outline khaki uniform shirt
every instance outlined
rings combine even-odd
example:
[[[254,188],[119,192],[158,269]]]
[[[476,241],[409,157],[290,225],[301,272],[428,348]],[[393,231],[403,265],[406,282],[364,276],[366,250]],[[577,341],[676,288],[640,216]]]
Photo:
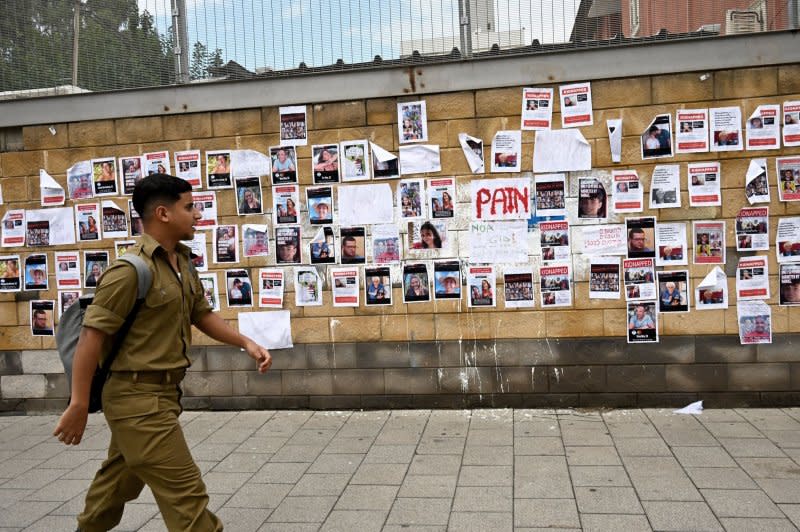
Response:
[[[128,249],[127,253],[137,254],[148,264],[153,274],[152,284],[132,326],[122,344],[119,352],[111,367],[112,371],[158,371],[179,369],[190,366],[188,351],[191,345],[191,325],[212,309],[205,298],[197,273],[189,264],[189,248],[179,243],[177,249],[180,277],[172,268],[168,261],[167,253],[154,238],[144,233],[139,244]],[[117,332],[132,309],[135,302],[138,288],[138,279],[135,268],[125,261],[117,261],[102,275],[92,303],[86,310],[83,325],[97,329],[110,336]]]

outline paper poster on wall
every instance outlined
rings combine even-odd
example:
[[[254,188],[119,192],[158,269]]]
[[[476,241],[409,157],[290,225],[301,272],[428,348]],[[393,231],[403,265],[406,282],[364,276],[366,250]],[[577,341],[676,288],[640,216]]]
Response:
[[[262,193],[260,177],[255,176],[249,177],[240,177],[234,178],[237,209],[238,215],[257,214],[263,213],[262,200]]]
[[[295,184],[274,185],[272,194],[273,202],[273,224],[278,225],[297,224],[299,217],[299,186]]]
[[[269,151],[271,162],[271,179],[273,185],[289,184],[298,182],[297,173],[297,155],[294,147],[281,146],[269,147]]]
[[[709,152],[709,138],[708,109],[680,109],[676,111],[676,122],[675,145],[677,154],[696,153]]]
[[[341,185],[337,187],[337,206],[339,222],[342,225],[367,225],[393,223],[394,219],[393,196],[391,188],[386,182],[379,184],[357,185],[345,186]]]
[[[600,256],[593,256],[590,260],[589,293],[589,299],[620,299],[620,261],[619,257]]]
[[[33,336],[53,336],[55,325],[55,301],[51,300],[30,300],[30,316],[31,332]]]
[[[307,204],[309,215],[309,221],[311,225],[325,225],[332,224],[334,219],[333,209],[332,186],[323,186],[321,187],[306,187],[306,194]]]
[[[307,145],[307,109],[305,105],[299,106],[289,106],[279,107],[280,125],[280,144],[287,146],[303,146]]]
[[[793,201],[800,201],[800,157],[795,156],[793,157],[780,157],[776,158],[776,165],[778,184],[778,190],[779,200],[784,202]]]
[[[342,267],[338,268],[330,268],[333,304],[334,307],[358,307],[360,290],[359,272],[357,268],[351,267],[349,268]]]
[[[517,130],[510,130],[506,131],[497,131],[493,138],[491,152],[491,172],[520,172],[522,156],[521,149],[521,131]]]
[[[370,165],[368,144],[368,140],[353,140],[340,142],[340,176],[342,182],[362,181],[370,179]]]
[[[373,176],[374,179],[392,179],[400,176],[400,162],[397,156],[374,143],[370,142],[369,144],[372,152]]]
[[[431,300],[430,293],[430,283],[427,264],[423,263],[406,263],[403,267],[403,303],[416,303],[427,302]]]
[[[591,91],[591,84],[588,82],[575,84],[563,85],[559,87],[562,121],[562,128],[580,127],[593,125],[593,113]]]
[[[736,234],[736,241],[737,251],[769,250],[769,207],[758,207],[756,208],[741,208],[737,216],[735,228]]]
[[[688,163],[687,168],[688,188],[690,207],[717,206],[721,205],[721,183],[720,162],[703,162],[701,163]]]
[[[767,203],[771,202],[768,182],[767,163],[766,157],[765,158],[751,159],[745,177],[745,194],[750,204],[761,203]]]
[[[199,229],[207,229],[217,225],[217,205],[216,192],[211,191],[209,192],[192,192],[192,197],[195,207],[201,213],[201,219],[197,221],[195,225]]]
[[[521,130],[532,130],[551,129],[552,122],[553,98],[553,88],[522,88]]]
[[[178,151],[173,154],[176,171],[176,176],[187,181],[191,185],[193,189],[198,189],[202,187],[200,158],[201,158],[200,150],[187,150],[185,151]],[[126,175],[125,180],[126,186],[128,182]],[[123,166],[123,176],[126,173]],[[122,158],[120,160],[122,165]]]
[[[109,196],[118,194],[116,159],[113,157],[106,158],[92,159],[91,163],[92,167],[92,172],[93,192],[95,196]]]
[[[473,174],[485,173],[483,150],[483,141],[479,139],[462,132],[458,136],[463,153]]]
[[[399,182],[396,193],[396,204],[401,220],[416,219],[422,218],[425,205],[425,197],[424,179],[404,179]]]
[[[635,301],[656,299],[657,293],[656,278],[653,259],[624,259],[623,262],[625,297],[627,301]]]
[[[75,222],[77,230],[78,242],[98,241],[102,239],[100,220],[100,205],[97,203],[87,203],[85,204],[78,204],[74,206],[75,214]]]
[[[159,151],[157,152],[151,152],[143,154],[143,158],[145,165],[145,175],[151,175],[157,173],[170,174],[170,162],[169,151]]]
[[[649,205],[650,209],[673,208],[677,208],[681,207],[680,183],[680,165],[656,165],[651,176],[651,192]]]
[[[800,262],[800,217],[780,217],[778,221],[776,236],[776,244],[777,262],[781,263],[794,262]]]
[[[130,232],[132,237],[140,237],[143,233],[143,224],[141,218],[135,208],[134,208],[132,200],[128,200],[128,208],[129,222]],[[197,223],[195,227],[198,227]],[[194,202],[194,195],[193,200]]]
[[[57,207],[47,209],[27,210],[25,219],[26,223],[26,237],[25,241],[27,246],[55,246],[75,243],[75,231],[76,227],[72,207]],[[99,216],[95,215],[94,219],[95,225]]]
[[[533,160],[533,171],[537,173],[590,170],[592,157],[591,146],[580,131],[576,129],[566,130],[543,130],[535,132],[535,138]]]
[[[24,290],[48,290],[48,269],[47,254],[29,254],[25,259],[24,264]]]
[[[447,223],[441,220],[417,220],[408,223],[408,250],[440,250],[448,246]]]
[[[314,184],[338,183],[340,179],[339,176],[339,146],[335,144],[328,145],[312,145],[312,174]]]
[[[10,209],[3,215],[2,222],[2,247],[19,247],[25,245],[26,223],[26,211],[23,209]]]
[[[511,266],[504,268],[503,276],[504,284],[504,299],[506,308],[533,308],[535,305],[535,295],[533,273],[531,266]]]
[[[554,264],[547,266],[542,266],[539,268],[541,303],[542,308],[570,306],[572,302],[571,275],[571,268],[569,264]]]
[[[661,223],[657,224],[655,232],[655,238],[657,251],[656,258],[656,266],[688,265],[688,253],[686,231],[686,222],[676,222],[674,223]]]
[[[781,132],[780,127],[780,106],[776,104],[758,105],[756,110],[751,114],[746,123],[746,150],[752,150],[779,149]]]
[[[102,224],[102,238],[114,239],[117,238],[126,238],[128,235],[127,218],[127,214],[124,209],[120,207],[117,203],[111,200],[103,200],[101,204]]]
[[[400,146],[399,150],[400,168],[401,175],[441,172],[440,145],[421,144],[420,145]]]
[[[335,242],[335,236],[332,227],[327,226],[319,228],[316,234],[309,243],[309,254],[311,264],[336,264],[337,252]]]
[[[471,265],[467,267],[466,283],[468,308],[489,307],[496,307],[496,276],[494,266],[484,266]]]
[[[655,228],[656,222],[655,217],[641,217],[639,218],[626,218],[627,242],[627,254],[628,258],[655,258],[656,254],[655,247]]]
[[[583,253],[589,255],[624,255],[627,253],[626,236],[626,228],[624,224],[611,224],[609,225],[591,225],[582,227],[583,239]]]
[[[736,282],[737,300],[741,301],[745,300],[766,299],[770,299],[769,276],[769,268],[767,256],[750,256],[748,257],[740,257],[737,267],[736,274]]]
[[[609,119],[606,121],[612,162],[617,163],[621,162],[622,126],[622,118],[618,119]]]
[[[667,157],[673,157],[672,129],[671,114],[660,114],[653,119],[648,127],[641,136],[641,155],[643,160]]]
[[[492,264],[503,263],[518,264],[528,262],[527,222],[523,220],[515,220],[513,221],[472,221],[469,225],[469,257],[471,262]]]
[[[190,249],[190,259],[194,268],[198,271],[203,272],[208,270],[208,265],[209,261],[207,251],[207,234],[203,232],[196,232],[192,240],[182,241]],[[129,244],[130,246],[135,245],[136,241],[115,241],[115,248],[118,253],[118,258],[120,253],[119,246]]]
[[[725,244],[725,221],[693,221],[693,228],[694,256],[693,264],[724,264],[726,247]]]
[[[578,219],[589,219],[602,220],[607,218],[608,214],[608,195],[605,185],[601,180],[591,177],[586,178],[579,178],[578,189]]]
[[[783,143],[785,147],[800,146],[800,101],[787,101],[783,103]]]
[[[628,326],[627,343],[659,343],[658,324],[658,314],[655,302],[642,302],[632,302],[627,304],[627,322]]]
[[[80,259],[78,251],[68,251],[64,252],[55,252],[56,289],[78,289],[81,285]]]
[[[615,213],[626,213],[641,212],[643,209],[643,186],[636,170],[614,170],[612,173],[613,193],[612,200],[613,209]]]
[[[107,251],[101,251],[92,250],[83,252],[84,264],[84,288],[95,288],[97,285],[102,274],[108,268],[109,262],[109,255]]]
[[[376,264],[388,264],[399,263],[401,256],[401,244],[399,231],[396,225],[392,224],[373,225],[371,234],[372,239],[373,262]]]
[[[267,155],[256,150],[246,149],[232,150],[230,154],[231,164],[231,178],[257,176],[265,176],[270,174],[271,158]]]
[[[245,224],[242,226],[243,246],[243,253],[245,257],[266,257],[270,253],[269,245],[268,226],[265,224]],[[202,234],[203,238],[206,235]]]
[[[554,221],[552,222],[542,222],[539,224],[540,232],[540,242],[542,250],[542,259],[544,263],[557,262],[564,262],[570,260],[569,221]]]
[[[135,240],[115,240],[114,242],[115,258],[118,258],[125,254],[129,249],[136,245],[137,241]],[[190,247],[190,249],[192,256],[192,262],[199,271],[205,271],[200,269],[201,267],[206,268],[205,256],[199,257],[203,261],[199,263],[193,245],[194,245],[193,241],[183,241],[183,243]],[[195,234],[195,238],[203,237],[203,242],[205,242],[205,235],[201,233]]]
[[[530,191],[531,183],[530,178],[494,178],[496,179],[473,180],[470,184],[470,191],[473,220],[526,220],[530,217],[531,195]]]
[[[545,217],[548,216],[566,216],[566,206],[565,199],[566,195],[564,174],[544,174],[535,176],[534,181],[534,185],[536,212],[537,216]]]
[[[323,303],[322,295],[323,281],[316,268],[312,267],[303,266],[294,268],[295,305],[299,307],[308,306],[321,306]]]
[[[264,308],[281,308],[283,305],[284,289],[285,285],[284,280],[284,272],[282,268],[259,268],[259,307]]]
[[[66,291],[58,291],[59,313],[59,318],[64,314],[69,307],[78,302],[81,297],[83,293],[82,290],[70,290]]]
[[[658,271],[659,313],[680,313],[689,311],[689,297],[690,291],[688,270]]]
[[[800,306],[800,264],[781,264],[779,268],[779,304],[782,306]]]
[[[398,128],[399,140],[400,144],[414,142],[428,142],[428,137],[426,103],[423,101],[403,102],[397,104]]]
[[[213,233],[214,237],[213,242],[213,259],[215,264],[230,264],[239,262],[238,229],[237,225],[234,224],[230,225],[219,225],[215,227]]]
[[[456,260],[450,261],[438,261],[434,262],[434,299],[439,300],[456,299],[461,300],[461,274],[460,261]]]
[[[301,264],[301,228],[298,226],[283,226],[275,228],[276,264],[280,265]]]
[[[72,200],[85,199],[93,197],[92,174],[92,166],[91,161],[79,161],[67,169],[67,180],[69,196]]]
[[[44,169],[40,169],[40,190],[41,206],[65,205],[65,193],[63,187],[48,173]]]
[[[340,227],[340,261],[342,265],[364,264],[366,261],[366,231],[364,227]]]
[[[293,348],[290,317],[290,311],[281,310],[266,312],[241,312],[237,314],[240,333],[249,337],[259,344],[270,350]]]
[[[22,276],[19,255],[8,255],[4,256],[0,256],[0,292],[13,292],[20,291],[22,287]]]
[[[695,310],[701,310],[728,309],[728,287],[727,278],[724,271],[717,265],[712,271],[708,273],[700,283],[695,287]]]
[[[206,151],[206,163],[207,189],[226,189],[232,187],[231,168],[231,154],[230,150],[216,150],[212,151]]]
[[[427,183],[429,211],[429,217],[438,219],[455,217],[455,177],[446,177],[429,179]]]
[[[202,287],[205,299],[214,311],[220,311],[220,303],[218,283],[217,272],[204,272],[198,274],[199,279]]]
[[[381,267],[369,267],[365,268],[365,302],[366,306],[392,305],[392,285],[390,271],[389,267],[383,266]]]
[[[739,301],[737,304],[737,315],[738,319],[740,343],[744,345],[757,344],[772,344],[772,330],[771,309],[769,305],[762,301]]]
[[[733,107],[712,108],[709,110],[710,116],[711,148],[711,152],[736,151],[742,151],[744,143],[742,139],[741,116],[741,109],[737,106]]]
[[[227,303],[228,307],[252,307],[253,303],[253,290],[249,274],[247,269],[231,269],[225,271],[225,285],[227,297]]]
[[[135,185],[145,176],[145,162],[142,156],[119,157],[119,168],[122,175],[122,191],[124,195],[132,195]]]

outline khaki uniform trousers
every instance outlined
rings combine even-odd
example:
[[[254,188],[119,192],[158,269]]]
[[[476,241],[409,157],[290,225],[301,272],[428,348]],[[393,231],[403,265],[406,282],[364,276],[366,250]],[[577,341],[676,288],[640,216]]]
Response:
[[[87,494],[85,509],[78,517],[79,529],[84,532],[105,532],[115,527],[121,520],[125,503],[138,497],[145,484],[150,487],[168,530],[208,532],[224,530],[221,522],[207,507],[209,499],[200,472],[191,455],[178,420],[181,411],[180,400],[181,392],[176,384],[149,384],[116,378],[112,373],[103,390],[103,408],[111,433],[108,457],[97,473]]]

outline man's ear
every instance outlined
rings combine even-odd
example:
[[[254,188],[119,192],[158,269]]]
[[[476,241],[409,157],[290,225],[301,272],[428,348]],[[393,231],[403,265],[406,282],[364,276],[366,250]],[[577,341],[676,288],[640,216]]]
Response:
[[[169,210],[165,204],[159,204],[154,207],[153,211],[153,215],[154,219],[158,220],[165,223],[169,221]]]

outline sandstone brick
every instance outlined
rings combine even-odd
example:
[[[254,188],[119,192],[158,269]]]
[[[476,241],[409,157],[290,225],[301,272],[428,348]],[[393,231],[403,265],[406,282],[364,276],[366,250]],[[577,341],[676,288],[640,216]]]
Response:
[[[25,374],[48,374],[52,373],[56,374],[64,372],[64,368],[57,351],[22,351],[21,356],[22,369]]]
[[[360,342],[379,341],[381,337],[381,318],[378,316],[354,316],[352,317],[339,317],[330,319],[330,330],[331,340],[335,342]]]
[[[30,176],[34,175],[38,176],[40,167],[42,169],[44,159],[42,151],[22,151],[20,152],[8,152],[1,154],[3,174],[4,177],[25,176]],[[5,190],[7,185],[4,185],[4,194]]]
[[[479,90],[475,92],[475,117],[491,117],[519,115],[521,110],[522,87],[513,87],[509,88],[503,88]]]
[[[440,150],[441,169],[440,175],[460,175],[469,174],[470,170],[462,151],[461,148],[444,148]],[[484,152],[486,161],[488,161],[490,150],[487,149],[485,144]]]
[[[261,133],[261,109],[244,109],[244,110],[217,112],[211,114],[212,127],[214,136],[231,136],[257,134]]]
[[[95,151],[90,148],[72,148],[70,149],[63,149],[47,150],[44,154],[44,169],[53,174],[66,174],[67,169],[79,161],[91,159]]]
[[[333,317],[348,316],[354,316],[356,309],[353,307],[334,307],[332,304],[333,297],[330,291],[323,291],[323,305],[319,306],[312,306],[302,307],[302,315],[305,317],[312,317],[329,316]]]
[[[261,110],[261,118],[262,124],[261,131],[264,133],[280,133],[280,124],[279,111],[277,107],[263,107]]]
[[[546,331],[547,337],[552,337],[603,336],[603,310],[597,310],[585,311],[569,310],[559,311],[549,310],[545,313],[546,317]]]
[[[545,324],[546,316],[546,312],[540,311],[517,310],[512,311],[492,313],[488,318],[495,331],[493,337],[499,339],[505,338],[509,339],[520,338],[540,338],[545,337],[546,328]]]
[[[447,123],[444,121],[434,121],[428,120],[428,143],[438,145],[441,147],[448,147]],[[452,147],[461,147],[456,138],[456,143]]]
[[[431,340],[435,339],[435,329],[434,322],[429,315],[384,314],[380,316],[381,332],[381,341],[407,341],[414,342],[424,340]]]
[[[362,99],[357,101],[325,103],[312,105],[314,120],[314,129],[329,129],[345,127],[358,127],[367,125],[367,117],[366,104]]]
[[[800,93],[800,65],[796,64],[791,64],[789,65],[782,65],[778,67],[778,94],[787,94]]]
[[[26,150],[31,150],[61,148],[67,147],[69,143],[68,130],[68,126],[65,122],[60,124],[29,126],[23,127],[23,144]]]
[[[778,67],[762,67],[760,68],[737,69],[718,71],[714,73],[714,94],[717,99],[732,98],[743,98],[773,95],[777,93],[778,85]]]
[[[327,318],[293,318],[292,323],[293,343],[313,343],[328,342],[332,341],[331,332]]]
[[[168,140],[189,139],[204,138],[213,136],[213,131],[211,119],[211,113],[190,113],[192,114],[172,115],[163,116],[163,139]]]
[[[116,141],[114,124],[114,120],[94,120],[96,121],[75,122],[69,124],[69,130],[68,134],[70,147],[92,146],[100,146],[113,145]]]
[[[425,98],[427,114],[429,120],[444,120],[464,118],[470,118],[475,116],[475,97],[473,91],[461,91],[463,92],[428,95]]]
[[[367,100],[366,105],[367,125],[397,124],[397,100],[394,98],[377,98]]]
[[[712,99],[714,86],[712,79],[700,80],[701,73],[691,73],[671,74],[652,77],[652,100],[654,104],[671,103],[687,104],[689,102],[694,102]],[[691,108],[688,104],[684,107]]]
[[[30,199],[27,183],[27,179],[23,177],[16,178],[6,177],[2,181],[2,190],[4,202],[11,203],[24,201]],[[14,206],[17,207],[22,208],[22,206]]]
[[[174,152],[191,149],[197,149],[193,140],[185,140],[161,141],[143,144],[140,145],[141,153],[157,152],[164,151],[170,151],[170,158]],[[234,147],[234,143],[232,143],[225,147]],[[171,159],[170,163],[172,167],[173,162]],[[130,153],[125,153],[125,155],[130,155]]]
[[[720,311],[712,311],[708,311],[683,313],[663,313],[659,314],[661,321],[661,329],[665,335],[694,334],[702,335],[705,334],[724,334],[725,330],[724,323],[721,319]]]
[[[259,134],[257,135],[249,135],[237,137],[236,144],[238,149],[250,149],[258,151],[267,155],[269,146],[277,145],[279,142],[279,134]]]
[[[641,105],[647,105],[651,103],[651,81],[649,77],[641,77],[637,78],[632,78],[605,80],[596,80],[591,82],[592,98],[593,109],[617,108]]]
[[[383,125],[379,126],[373,126],[349,128],[342,128],[338,129],[340,141],[354,140],[359,139],[366,139],[377,144],[387,150],[396,150],[396,142],[397,136],[396,129],[390,125]],[[319,143],[315,139],[314,143]]]
[[[450,314],[438,314],[434,316],[437,340],[464,340],[487,339],[491,338],[494,331],[493,325],[488,313],[468,312],[470,313]]]
[[[115,125],[116,137],[117,143],[123,144],[128,143],[155,142],[163,137],[163,128],[162,117],[158,116],[151,116],[149,117],[126,118],[116,120]]]
[[[0,302],[0,323],[6,326],[10,326],[18,324],[16,304],[12,300],[7,302]]]
[[[8,375],[6,376],[0,376],[0,393],[3,399],[34,398],[44,398],[46,393],[46,379],[44,375]]]

